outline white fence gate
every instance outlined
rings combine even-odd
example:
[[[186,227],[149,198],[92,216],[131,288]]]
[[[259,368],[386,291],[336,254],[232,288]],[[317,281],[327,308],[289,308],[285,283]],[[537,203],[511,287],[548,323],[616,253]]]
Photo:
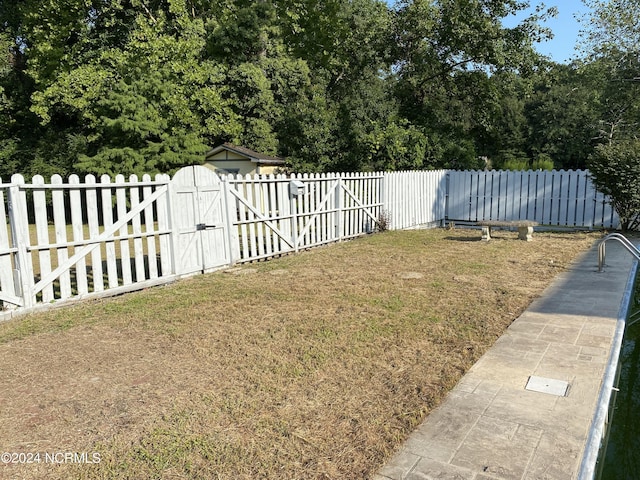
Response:
[[[64,184],[60,176],[54,175],[49,184],[39,175],[34,176],[31,184],[26,184],[22,175],[14,175],[11,182],[2,189],[7,201],[0,204],[7,207],[9,222],[5,221],[6,229],[0,229],[1,297],[5,308],[26,307],[107,293],[113,294],[158,284],[172,276],[168,195],[169,176],[159,174],[154,181],[146,174],[140,182],[135,175],[126,180],[119,174],[113,183],[108,176],[103,176],[98,184],[94,176],[88,175],[83,184],[75,174]]]
[[[200,166],[190,166],[178,171],[171,182],[173,210],[175,214],[174,230],[175,234],[176,273],[182,275],[209,271],[232,263],[237,254],[233,256],[227,200],[220,177],[210,169]]]
[[[232,224],[236,226],[239,238],[239,260],[254,260],[350,238],[374,231],[382,209],[382,191],[384,175],[379,173],[336,174],[247,176],[228,176],[224,180],[228,185],[230,197],[235,200],[235,208],[230,211],[233,216]]]

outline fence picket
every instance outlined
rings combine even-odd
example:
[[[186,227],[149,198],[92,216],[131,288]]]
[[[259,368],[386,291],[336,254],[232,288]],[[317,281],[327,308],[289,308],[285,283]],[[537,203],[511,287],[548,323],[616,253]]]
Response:
[[[345,197],[347,198],[348,202],[349,223],[347,236],[348,238],[353,237],[356,231],[358,219],[358,210],[356,209],[355,198],[358,193],[357,188],[358,182],[355,176],[350,175],[346,177],[348,182],[345,182],[346,187],[344,191]]]
[[[111,178],[107,175],[101,175],[101,190],[103,228],[107,230],[114,224],[113,220],[112,197],[111,188],[107,185],[111,183]],[[106,263],[108,284],[109,288],[113,288],[117,287],[119,283],[116,252],[115,247],[115,242],[110,239],[105,242]]]
[[[298,241],[302,246],[311,244],[310,239],[309,229],[305,228],[307,221],[310,217],[308,216],[309,210],[310,194],[308,189],[310,185],[309,180],[308,182],[309,176],[307,172],[300,177],[307,188],[303,194],[298,197],[298,201],[296,204],[298,208],[298,222],[297,226],[298,236]]]
[[[355,208],[355,222],[354,229],[352,233],[354,235],[358,235],[364,230],[363,225],[365,222],[365,218],[363,213],[363,209],[359,208]],[[364,178],[363,180],[364,173],[358,172],[355,176],[355,181],[354,181],[356,190],[354,193],[356,198],[363,198]],[[354,197],[354,207],[357,207],[357,203]]]
[[[539,174],[540,183],[539,184],[539,193],[540,197],[538,201],[539,203],[539,213],[537,221],[541,224],[550,224],[550,215],[551,211],[550,204],[550,197],[552,172],[544,171]]]
[[[14,174],[11,178],[12,185],[9,188],[9,223],[11,227],[12,243],[16,249],[15,261],[16,273],[14,278],[16,293],[22,296],[23,306],[27,308],[34,306],[36,302],[34,290],[34,268],[32,254],[30,250],[29,217],[29,213],[25,189],[23,188],[26,184],[23,176],[19,174]]]
[[[277,201],[276,200],[276,191],[277,185],[274,174],[270,174],[268,178],[267,189],[267,193],[269,208],[269,216],[276,219],[280,214]],[[270,238],[270,242],[271,254],[274,254],[280,251],[279,237],[275,231],[269,228],[270,232],[269,231],[266,238]],[[276,220],[276,225],[279,225],[279,221]]]
[[[529,170],[527,173],[527,188],[526,207],[523,213],[521,218],[524,220],[533,220],[535,217],[535,205],[537,185],[537,176],[536,172]]]
[[[52,270],[50,251],[48,247],[50,243],[48,223],[46,193],[44,187],[44,178],[40,175],[35,175],[32,179],[32,184],[37,187],[41,186],[43,187],[34,189],[33,196],[33,204],[36,233],[36,248],[38,253],[39,267],[38,272],[33,272],[41,278],[48,275]],[[53,284],[47,284],[42,291],[42,302],[47,303],[54,300]]]
[[[129,285],[133,283],[131,267],[131,255],[129,245],[129,231],[128,224],[125,224],[120,227],[119,234],[121,238],[119,243],[121,263],[122,277],[123,285]],[[127,190],[125,186],[116,187],[116,194],[117,216],[119,220],[127,214]],[[125,179],[124,175],[116,175],[115,180],[117,184],[125,184]]]
[[[247,225],[248,217],[247,210],[244,203],[239,200],[239,197],[235,197],[235,201],[239,224],[241,244],[242,244],[241,253],[241,258],[249,258],[251,255],[249,249]],[[246,198],[246,188],[242,178],[239,174],[237,177],[237,181],[234,185],[240,197]]]
[[[161,233],[159,241],[160,247],[160,256],[161,276],[167,276],[176,272],[173,266],[171,246],[171,240],[168,233]],[[169,206],[168,195],[163,195],[157,199],[156,204],[158,228],[160,232],[169,232],[171,227],[169,215]],[[164,174],[159,174],[155,176],[155,182],[164,182],[169,183],[169,176]]]
[[[69,176],[69,190],[71,213],[72,234],[74,243],[82,242],[84,239],[84,230],[82,214],[82,198],[79,188],[73,188],[79,184],[79,178],[76,174]],[[75,263],[76,285],[77,291],[79,295],[86,295],[88,292],[88,286],[86,260],[84,256]]]
[[[489,201],[490,205],[489,210],[489,215],[492,220],[499,220],[501,216],[504,206],[502,205],[503,199],[503,193],[501,189],[502,186],[501,177],[498,172],[492,171],[489,174],[488,182],[490,186],[489,191]]]
[[[275,222],[282,233],[283,238],[278,237],[280,246],[278,250],[279,252],[290,251],[291,249],[284,239],[291,241],[292,237],[291,226],[291,217],[290,202],[288,196],[289,183],[287,177],[281,173],[276,179],[276,195],[280,220]]]
[[[575,188],[573,191],[573,204],[574,212],[572,216],[573,225],[582,225],[584,220],[584,201],[585,197],[584,186],[584,179],[582,175],[578,174],[575,179]]]
[[[322,212],[324,205],[322,204],[321,189],[322,181],[319,174],[315,174],[312,176],[313,182],[313,187],[310,193],[311,205],[310,211],[314,213],[309,220],[311,223],[311,235],[310,244],[315,245],[322,244],[323,242],[322,234],[320,226],[320,220],[323,214]]]
[[[571,177],[567,175],[564,170],[560,170],[561,180],[561,196],[559,218],[559,224],[570,225],[569,218],[569,202],[570,192],[572,181]]]
[[[268,212],[265,211],[265,205],[263,199],[260,178],[255,174],[251,180],[253,188],[253,195],[254,205],[261,214],[268,217]],[[265,256],[265,237],[263,229],[263,223],[258,221],[254,221],[255,235],[254,243],[257,239],[257,252],[258,256]]]
[[[64,191],[59,188],[52,189],[52,201],[55,236],[55,242],[60,245],[57,249],[57,265],[65,263],[68,259],[67,228],[66,211],[64,197]],[[66,269],[59,277],[60,291],[60,299],[66,299],[71,297],[71,282],[70,269]],[[62,185],[63,181],[61,176],[56,174],[51,177],[51,182],[52,186],[58,185]]]
[[[258,245],[256,241],[256,213],[253,209],[248,209],[247,214],[249,223],[248,226],[248,238],[250,250],[250,256],[254,257],[258,257]],[[253,184],[251,181],[251,177],[248,173],[245,177],[245,183],[244,187],[247,200],[249,204],[258,210],[259,206],[256,207],[256,201],[254,198],[254,189]]]
[[[146,279],[145,271],[144,250],[142,237],[141,218],[141,211],[139,213],[133,216],[132,220],[134,252],[135,276],[137,283]],[[140,203],[140,195],[138,186],[130,186],[130,194],[131,210],[135,209]],[[134,174],[129,177],[129,182],[132,184],[138,184],[138,176]]]
[[[86,192],[87,202],[89,233],[89,238],[96,238],[100,236],[99,225],[99,217],[98,200],[96,178],[90,174],[85,177],[85,182],[89,187]],[[104,290],[104,284],[102,260],[102,248],[95,248],[91,250],[91,259],[93,292],[100,292]]]
[[[157,258],[156,245],[155,226],[153,210],[153,203],[149,203],[147,207],[144,210],[145,232],[147,236],[147,259],[149,274],[148,279],[154,279],[158,278]],[[143,183],[148,184],[143,187],[143,200],[148,200],[152,194],[152,188],[149,183],[151,179],[150,175],[145,174],[142,179]]]

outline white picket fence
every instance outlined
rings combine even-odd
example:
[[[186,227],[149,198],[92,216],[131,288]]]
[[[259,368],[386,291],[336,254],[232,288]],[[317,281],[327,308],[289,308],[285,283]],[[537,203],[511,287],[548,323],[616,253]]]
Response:
[[[390,229],[398,230],[440,225],[446,217],[447,179],[450,172],[443,170],[436,171],[421,171],[387,172],[384,176],[383,208],[390,220]]]
[[[355,174],[325,174],[294,176],[240,176],[227,178],[228,190],[236,203],[233,224],[238,228],[240,260],[255,260],[345,239],[373,232],[383,206],[381,197],[384,175],[379,173],[359,173]],[[291,191],[295,180],[300,182],[299,191],[293,195]]]
[[[54,175],[48,183],[38,174],[28,184],[21,175],[14,175],[9,183],[0,183],[0,218],[5,218],[0,236],[0,319],[44,305],[119,293],[165,283],[184,275],[207,271],[236,263],[259,260],[374,232],[383,218],[390,229],[426,228],[441,225],[449,221],[466,221],[528,219],[547,225],[615,228],[619,221],[603,195],[595,191],[586,172],[462,172],[448,171],[259,176],[218,177],[203,167],[186,167],[171,179],[167,175],[96,178],[90,175],[83,180],[73,174],[66,182]]]
[[[78,176],[72,175],[65,184],[60,176],[54,174],[49,184],[39,175],[34,176],[31,183],[27,184],[21,175],[14,175],[10,184],[0,184],[0,218],[5,218],[5,228],[0,228],[0,297],[6,309],[13,306],[26,308],[72,298],[81,298],[108,290],[111,294],[161,283],[172,273],[172,254],[169,242],[168,187],[170,180],[167,175],[158,175],[154,181],[147,174],[140,181],[134,175],[127,180],[119,174],[114,181],[108,176],[101,177],[99,184],[91,174],[81,184]]]

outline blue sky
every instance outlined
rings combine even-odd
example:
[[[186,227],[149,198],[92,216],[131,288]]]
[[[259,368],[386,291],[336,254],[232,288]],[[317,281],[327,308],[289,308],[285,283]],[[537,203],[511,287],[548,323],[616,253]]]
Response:
[[[554,38],[549,41],[540,43],[536,45],[537,50],[542,54],[549,56],[555,61],[561,63],[568,63],[576,54],[575,47],[578,40],[579,33],[581,26],[576,17],[580,18],[590,11],[580,0],[547,0],[544,2],[547,7],[557,7],[558,11],[557,17],[552,19],[545,23],[547,27],[551,28],[554,34]],[[510,26],[516,22],[518,18],[526,16],[523,12],[519,17],[512,17],[504,22],[505,26]],[[541,2],[533,0],[530,3],[534,6],[531,11],[535,10],[535,6]]]

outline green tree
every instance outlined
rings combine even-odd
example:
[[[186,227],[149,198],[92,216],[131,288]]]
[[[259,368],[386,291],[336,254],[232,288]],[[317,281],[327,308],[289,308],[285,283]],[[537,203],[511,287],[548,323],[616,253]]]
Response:
[[[132,25],[132,32],[121,48],[103,49],[99,56],[81,61],[74,67],[58,73],[56,80],[44,89],[33,94],[33,109],[47,125],[56,117],[66,118],[69,123],[75,123],[85,136],[85,152],[79,155],[75,166],[78,170],[97,174],[170,172],[184,165],[201,162],[206,151],[217,138],[233,135],[240,130],[236,117],[223,97],[226,69],[202,58],[206,43],[203,22],[175,8],[181,2],[173,2],[168,15],[164,11],[151,12],[142,8]]]
[[[612,52],[618,52],[631,56],[640,51],[640,24],[638,20],[640,12],[640,0],[582,0],[592,11],[585,20],[585,28],[582,32],[582,53],[588,57],[606,56]]]
[[[304,106],[300,111],[309,111],[312,115],[299,130],[303,138],[308,138],[305,129],[313,134],[313,142],[291,152],[291,147],[299,142],[281,130],[281,144],[287,144],[285,151],[297,158],[306,157],[306,166],[314,162],[319,170],[375,170],[384,165],[422,165],[422,157],[400,161],[396,150],[393,159],[381,159],[387,152],[385,145],[411,143],[417,132],[404,132],[405,121],[398,116],[398,106],[389,87],[393,80],[389,73],[391,65],[390,51],[391,13],[386,4],[378,0],[360,0],[350,1],[336,0],[324,1],[309,0],[276,3],[283,41],[295,57],[304,59],[310,69],[310,80],[314,86],[313,95],[306,95],[315,108],[320,102],[323,110],[316,109],[314,114]],[[291,112],[296,124],[301,127],[302,116]],[[318,138],[319,131],[331,135],[330,139]],[[297,110],[301,103],[296,101]]]
[[[7,178],[18,172],[28,176],[38,173],[45,175],[56,173],[68,174],[71,168],[70,158],[79,144],[75,140],[73,128],[64,122],[59,122],[54,128],[41,125],[37,116],[31,110],[31,97],[37,87],[33,79],[28,72],[27,44],[23,35],[24,31],[19,20],[21,14],[19,7],[24,3],[0,2],[0,17],[3,27],[0,33],[0,50],[3,54],[0,58],[0,177]]]
[[[305,59],[314,73],[314,80],[326,84],[332,98],[344,88],[348,89],[352,81],[359,81],[373,73],[378,74],[381,70],[386,71],[391,63],[392,14],[386,3],[380,0],[292,0],[274,2],[284,42],[295,57]]]
[[[587,162],[596,187],[609,196],[612,205],[620,217],[622,230],[637,229],[640,225],[640,142],[638,138],[638,127],[640,120],[640,102],[638,86],[640,79],[640,23],[640,0],[611,0],[607,2],[587,0],[587,4],[592,7],[590,23],[583,36],[585,60],[584,71],[588,73],[602,85],[599,101],[600,115],[598,125],[599,131],[598,140],[603,143],[597,146]]]
[[[534,170],[554,170],[555,166],[553,159],[549,155],[545,153],[540,153],[535,159],[532,164],[531,169]]]
[[[546,70],[538,75],[533,84],[533,90],[526,102],[524,110],[529,128],[527,142],[529,155],[533,158],[540,154],[548,155],[558,168],[571,169],[585,169],[586,160],[595,145],[598,134],[599,104],[601,93],[600,79],[588,72],[573,65],[550,64]]]
[[[401,1],[396,16],[396,50],[397,95],[401,102],[401,113],[412,123],[422,127],[433,137],[444,143],[441,153],[452,150],[445,145],[463,143],[470,140],[474,148],[463,148],[466,152],[489,157],[505,148],[520,147],[518,139],[508,138],[522,135],[521,121],[515,130],[499,118],[503,110],[515,116],[521,115],[521,107],[502,94],[500,89],[509,79],[505,72],[515,72],[522,76],[533,70],[539,58],[533,49],[534,41],[544,38],[549,32],[539,26],[539,21],[555,13],[554,9],[539,11],[514,28],[504,28],[502,19],[527,6],[526,2],[485,0],[448,0],[440,2],[420,1]],[[449,162],[446,158],[441,158],[439,164],[445,166]],[[502,146],[496,148],[494,140],[499,140]]]
[[[87,0],[22,0],[0,2],[0,47],[9,52],[6,63],[0,65],[0,174],[25,172],[69,174],[73,171],[116,173],[171,172],[182,165],[202,162],[204,152],[219,141],[232,141],[267,153],[287,156],[293,169],[304,171],[440,168],[485,168],[484,157],[492,159],[504,151],[525,152],[531,159],[542,152],[557,158],[549,143],[527,147],[528,132],[523,107],[531,94],[529,76],[536,71],[537,58],[531,44],[546,34],[536,22],[553,11],[540,11],[514,28],[503,28],[501,19],[526,5],[516,0],[405,0],[390,7],[382,0]],[[552,116],[539,113],[551,129]]]
[[[529,82],[516,72],[503,71],[497,72],[488,79],[488,83],[482,107],[486,110],[484,121],[476,124],[472,129],[472,137],[475,141],[476,147],[480,155],[489,159],[493,163],[497,162],[500,152],[507,150],[521,150],[525,149],[528,127],[527,120],[524,114],[524,104],[529,94]]]
[[[524,151],[514,149],[500,151],[494,165],[495,168],[503,170],[528,170],[530,167],[530,161],[528,156]]]
[[[594,183],[597,189],[609,197],[609,201],[619,216],[622,230],[636,230],[640,225],[640,140],[630,140],[597,146],[587,162]]]
[[[583,41],[582,50],[585,57],[585,69],[591,75],[599,77],[603,89],[600,101],[601,115],[599,122],[600,140],[610,143],[636,137],[640,120],[640,44],[640,0],[610,0],[606,2],[591,0],[584,0],[592,9],[587,26],[583,33]]]

